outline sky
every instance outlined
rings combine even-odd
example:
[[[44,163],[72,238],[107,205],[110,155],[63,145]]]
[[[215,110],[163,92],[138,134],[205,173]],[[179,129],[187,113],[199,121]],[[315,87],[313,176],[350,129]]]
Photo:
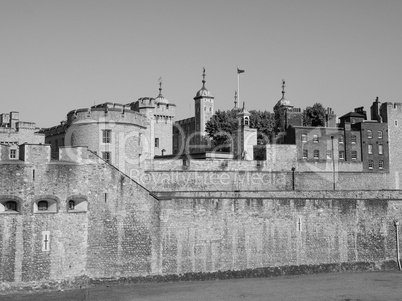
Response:
[[[19,111],[21,120],[35,122],[40,127],[49,127],[59,124],[69,111],[105,102],[128,103],[143,97],[156,97],[158,93],[158,78],[162,76],[164,97],[177,106],[176,120],[194,116],[194,96],[202,86],[202,68],[206,67],[206,87],[215,98],[215,109],[226,110],[233,108],[234,93],[238,88],[236,67],[246,70],[240,77],[240,102],[245,101],[247,110],[271,110],[281,97],[281,81],[286,80],[286,98],[296,107],[304,108],[318,102],[325,107],[331,107],[339,117],[357,107],[365,106],[367,112],[377,96],[381,102],[402,102],[402,1],[340,0],[333,1],[319,0],[242,0],[178,0],[84,1],[0,0],[0,113]]]

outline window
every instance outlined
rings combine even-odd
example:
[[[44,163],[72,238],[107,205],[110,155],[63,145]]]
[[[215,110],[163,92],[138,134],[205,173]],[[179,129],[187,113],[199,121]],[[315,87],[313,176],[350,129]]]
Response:
[[[344,136],[343,135],[339,135],[338,141],[340,142],[338,143],[344,143]]]
[[[378,146],[378,152],[379,154],[383,154],[383,145],[381,144],[379,145]]]
[[[70,212],[76,213],[81,212],[86,212],[88,208],[88,204],[87,200],[83,198],[77,197],[78,198],[69,199],[67,203],[67,211]]]
[[[357,160],[357,151],[352,151],[351,154],[351,159],[353,160]]]
[[[398,126],[398,120],[395,120],[394,123],[397,128]]]
[[[339,150],[339,159],[340,159],[344,160],[345,158],[345,153],[342,149],[340,152]]]
[[[373,169],[374,164],[373,161],[374,160],[370,160],[369,159],[368,164],[369,169]]]
[[[105,143],[109,143],[107,144],[111,143],[111,130],[102,130],[102,142]]]
[[[383,132],[382,131],[378,131],[378,138],[381,139],[383,138]]]
[[[49,206],[48,202],[44,200],[41,200],[43,201],[39,201],[37,204],[38,208],[38,211],[47,211]]]
[[[332,151],[331,150],[327,150],[326,155],[327,153],[327,159],[332,159]]]
[[[155,147],[159,147],[159,138],[155,138]]]
[[[111,161],[111,153],[109,152],[102,152],[102,158],[108,163],[112,162]]]
[[[304,149],[303,152],[303,158],[308,158],[308,150]]]
[[[50,249],[50,231],[42,231],[42,251],[49,251]]]
[[[370,144],[368,146],[368,154],[373,154],[373,146],[374,145]]]
[[[313,141],[314,143],[318,143],[319,141],[318,135],[313,135]]]
[[[52,198],[46,198],[44,199],[38,199],[40,200],[34,202],[33,207],[33,212],[37,214],[46,213],[57,213],[58,211],[58,201]]]
[[[354,144],[356,143],[356,137],[357,136],[353,135],[351,137],[351,143]]]
[[[10,199],[2,199],[4,200],[0,200],[0,214],[3,213],[17,213],[20,211],[19,204],[18,202]]]
[[[247,125],[248,127],[249,123],[249,119],[250,118],[246,117],[244,119],[244,125]]]
[[[307,135],[306,134],[302,134],[301,137],[301,141],[303,142],[307,142]]]
[[[379,169],[383,169],[384,163],[383,159],[382,161],[381,159],[379,162]]]
[[[12,159],[16,159],[16,149],[10,149],[10,151],[9,158]]]
[[[17,211],[17,202],[13,201],[7,201],[5,204],[5,211]]]
[[[372,131],[371,130],[367,130],[367,138],[372,138]]]
[[[319,150],[314,150],[313,154],[314,158],[315,159],[319,159]]]

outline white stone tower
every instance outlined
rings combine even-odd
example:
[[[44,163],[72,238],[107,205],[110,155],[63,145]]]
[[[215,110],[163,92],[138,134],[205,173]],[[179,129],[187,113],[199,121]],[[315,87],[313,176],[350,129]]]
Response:
[[[203,68],[203,75],[202,73],[203,78],[202,83],[203,83],[202,87],[196,94],[194,98],[195,104],[195,135],[193,139],[193,144],[198,145],[204,145],[204,137],[206,137],[205,126],[206,124],[214,114],[214,98],[211,94],[209,90],[206,89],[205,84],[205,78],[206,74],[205,72],[205,68]]]
[[[237,130],[234,134],[233,141],[233,151],[234,159],[241,160],[253,160],[254,156],[253,151],[254,145],[257,145],[257,129],[250,128],[250,113],[246,110],[245,106],[245,102],[243,102],[243,107],[241,111],[237,114],[238,122],[238,126]]]

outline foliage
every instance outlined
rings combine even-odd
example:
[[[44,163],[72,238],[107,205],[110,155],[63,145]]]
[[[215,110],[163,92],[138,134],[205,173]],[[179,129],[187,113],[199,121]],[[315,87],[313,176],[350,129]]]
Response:
[[[285,131],[285,110],[282,108],[277,104],[274,107],[274,130],[275,134]]]
[[[311,107],[307,107],[303,112],[303,126],[310,126],[314,127],[325,126],[325,118],[326,112],[324,107],[320,103],[316,103]]]
[[[222,146],[221,151],[227,151],[230,146],[231,136],[236,129],[237,125],[236,112],[232,111],[223,111],[217,110],[211,118],[206,124],[206,131],[212,140],[214,146]]]
[[[226,111],[222,111],[218,110],[206,124],[206,131],[213,142],[213,146],[220,146],[222,151],[228,151],[230,148],[231,138],[237,127],[237,112],[232,110]],[[274,122],[274,118],[272,113],[265,111],[258,111],[252,110],[250,113],[250,128],[257,128],[257,134],[258,144],[264,144],[269,143],[269,140],[273,132]]]

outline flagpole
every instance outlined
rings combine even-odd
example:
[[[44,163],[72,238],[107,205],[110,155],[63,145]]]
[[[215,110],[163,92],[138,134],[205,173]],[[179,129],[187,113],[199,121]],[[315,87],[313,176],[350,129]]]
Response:
[[[240,75],[238,71],[237,73],[238,86],[237,89],[238,103],[241,104],[240,101],[239,85],[239,81]]]
[[[242,70],[237,67],[237,71],[238,83],[238,91],[237,89],[238,97],[238,101],[240,105],[240,90],[239,92],[240,86],[240,74],[245,72],[243,71],[245,70]]]

